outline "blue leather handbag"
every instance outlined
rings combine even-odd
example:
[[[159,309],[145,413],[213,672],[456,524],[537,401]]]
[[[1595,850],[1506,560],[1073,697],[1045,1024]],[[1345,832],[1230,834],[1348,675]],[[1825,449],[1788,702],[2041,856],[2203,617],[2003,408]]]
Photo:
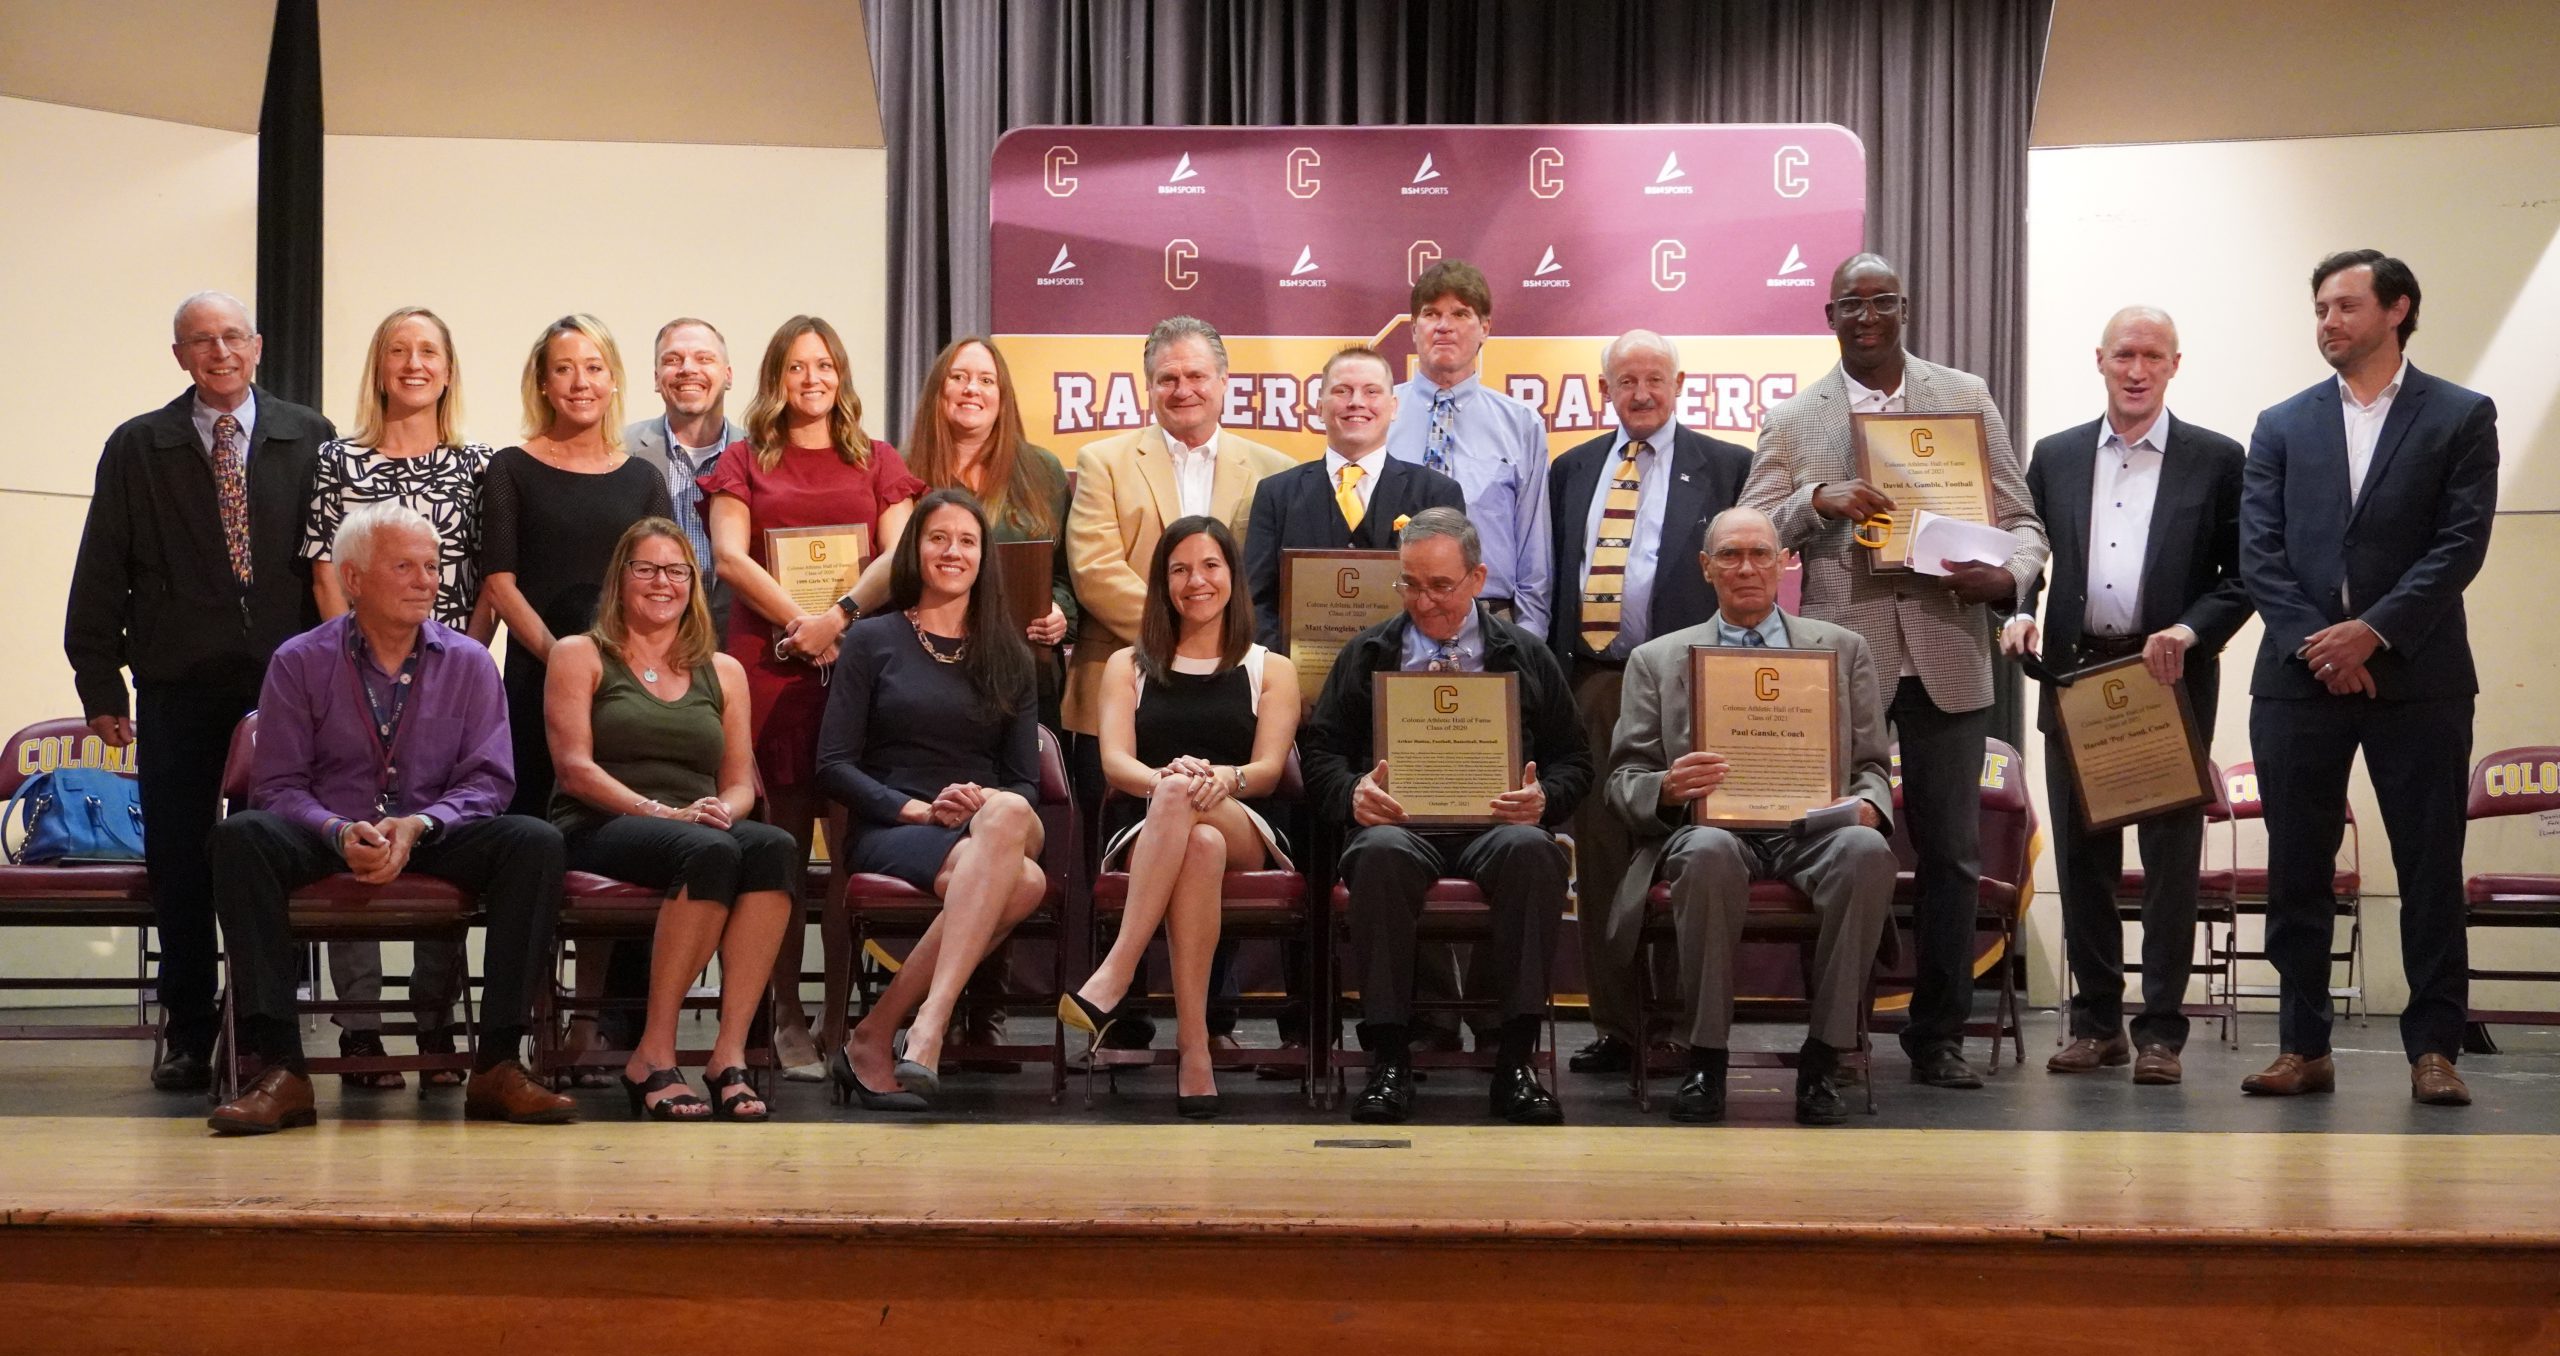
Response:
[[[143,859],[143,821],[135,779],[109,770],[77,767],[44,772],[24,781],[0,813],[0,826],[21,815],[22,839],[8,854],[11,863],[43,865],[69,861],[137,861]]]

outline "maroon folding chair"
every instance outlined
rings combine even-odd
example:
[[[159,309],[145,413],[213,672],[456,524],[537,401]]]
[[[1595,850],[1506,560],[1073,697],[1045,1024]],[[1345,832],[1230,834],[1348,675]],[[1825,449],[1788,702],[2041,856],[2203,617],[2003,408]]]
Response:
[[[2236,939],[2237,877],[2231,831],[2233,812],[2227,792],[2228,780],[2218,768],[2211,768],[2213,800],[2205,809],[2206,831],[2199,861],[2196,922],[2204,934],[2207,957],[2205,1002],[2180,1004],[2186,1017],[2219,1022],[2223,1042],[2236,1048],[2237,1001],[2233,991],[2237,978],[2236,960],[2232,959]],[[2113,901],[2118,924],[2142,922],[2142,905],[2148,877],[2147,867],[2133,866],[2122,869]],[[2066,917],[2061,989],[2066,1014],[2076,984],[2068,963],[2068,921]],[[2139,949],[2126,947],[2123,974],[2134,976],[2142,974]],[[2221,826],[2225,852],[2222,866],[2212,865],[2216,826]],[[2067,1019],[2057,1043],[2067,1038]]]
[[[1038,909],[1012,930],[1011,940],[1050,942],[1051,963],[1046,992],[1006,1002],[1027,1011],[1036,1006],[1046,1012],[1050,1038],[1046,1043],[966,1044],[947,1039],[941,1055],[946,1062],[1046,1061],[1051,1068],[1051,1103],[1062,1099],[1066,1072],[1064,1029],[1054,1009],[1064,983],[1067,883],[1080,867],[1079,825],[1056,735],[1044,726],[1039,731],[1040,782],[1035,805],[1045,827],[1041,861],[1049,889]],[[919,940],[943,907],[941,900],[893,876],[852,872],[839,845],[847,841],[848,815],[840,805],[829,810],[826,829],[830,852],[829,906],[850,930],[854,963],[876,943]]]
[[[297,890],[288,899],[288,933],[297,941],[307,943],[366,940],[461,944],[481,918],[475,900],[462,888],[437,877],[411,872],[380,885],[368,884],[342,871]],[[468,1073],[476,1040],[475,977],[465,975],[461,981],[462,1035],[457,1053],[366,1056],[310,1056],[306,1064],[313,1075],[450,1070]],[[230,952],[225,944],[225,978],[213,1100],[218,1104],[236,1097],[246,1071],[237,1040],[237,1007]],[[384,1035],[416,1035],[407,1002],[388,998],[360,1001],[342,998],[304,1000],[296,1005],[301,1014],[373,1013],[385,1016]],[[241,803],[250,791],[258,718],[255,710],[241,719],[233,734],[222,780],[226,802]],[[386,988],[400,982],[386,976]]]
[[[1304,953],[1312,970],[1316,940],[1306,874],[1298,870],[1270,868],[1224,873],[1221,887],[1220,940],[1268,940]],[[1099,958],[1110,946],[1126,906],[1130,880],[1126,870],[1100,873],[1093,883],[1092,953]],[[1295,1048],[1228,1050],[1216,1055],[1220,1064],[1297,1070],[1303,1091],[1312,1104],[1316,1097],[1314,1041]],[[1097,1049],[1087,1067],[1086,1098],[1089,1106],[1097,1070],[1108,1070],[1116,1092],[1116,1072],[1126,1067],[1172,1067],[1179,1064],[1178,1049],[1142,1050]],[[1262,996],[1247,994],[1234,1001],[1240,1014],[1280,1016],[1299,1000],[1286,995]],[[1272,799],[1293,804],[1304,794],[1300,765],[1293,749]],[[1106,805],[1122,797],[1114,790],[1103,798]]]
[[[1998,1002],[1991,1021],[1967,1021],[1961,1032],[1966,1037],[1988,1036],[1991,1040],[1990,1070],[1998,1072],[2001,1040],[2008,1039],[2016,1059],[2023,1064],[2022,996],[2016,979],[2021,946],[2020,918],[2032,894],[2031,871],[2039,826],[2025,785],[2024,762],[2016,748],[1997,738],[1987,738],[1980,781],[1979,858],[1976,935],[1995,934],[1996,952],[1988,962],[1997,973]],[[1891,755],[1893,797],[1897,812],[1890,840],[1901,866],[1897,879],[1894,911],[1897,924],[1909,925],[1917,905],[1916,854],[1901,807],[1903,799],[1898,744]],[[1894,1014],[1893,1029],[1907,1022],[1907,1011]]]
[[[2233,921],[2224,950],[2211,956],[2223,987],[2221,999],[2236,1008],[2242,998],[2279,998],[2279,984],[2246,985],[2239,982],[2241,962],[2267,962],[2263,944],[2263,923],[2268,907],[2268,873],[2264,865],[2248,866],[2239,863],[2239,841],[2243,824],[2263,824],[2264,807],[2253,760],[2231,766],[2222,776],[2224,799],[2230,810],[2233,841]],[[2363,996],[2361,986],[2362,963],[2360,833],[2352,803],[2346,806],[2342,861],[2333,864],[2332,887],[2337,918],[2345,924],[2344,942],[2333,941],[2331,967],[2344,966],[2343,980],[2328,990],[2342,1017],[2351,1016]],[[2242,945],[2239,919],[2253,916],[2261,920],[2260,941],[2254,946]]]
[[[0,927],[72,929],[133,928],[134,976],[127,978],[0,975],[0,992],[109,992],[133,994],[132,1021],[122,1023],[68,1024],[0,1023],[0,1040],[152,1040],[156,1063],[162,1031],[149,1006],[157,995],[150,969],[157,957],[150,945],[155,916],[144,864],[134,863],[0,864]],[[133,777],[140,745],[111,749],[78,718],[37,721],[9,738],[6,763],[0,763],[0,802],[14,796],[27,781],[42,773],[69,767],[105,769]],[[27,829],[25,823],[0,824],[0,833],[14,846]]]
[[[567,980],[570,956],[581,943],[646,942],[654,937],[659,911],[670,896],[665,888],[638,885],[591,873],[567,872],[548,970],[548,981],[536,990],[532,1068],[540,1079],[587,1069],[622,1070],[633,1051],[595,1046],[573,1058],[566,1054],[570,1025],[576,1018],[617,1010],[645,1010],[646,998],[581,997]],[[770,1098],[769,1072],[778,1067],[768,1033],[764,1041],[749,1043],[745,1063],[758,1096]],[[722,1002],[720,994],[687,995],[681,1010],[717,1014]],[[701,1064],[711,1056],[708,1046],[680,1047],[676,1055],[680,1064]]]
[[[2473,822],[2560,812],[2560,746],[2512,746],[2481,758],[2473,769],[2466,806],[2466,819]],[[2560,927],[2560,873],[2490,872],[2471,875],[2466,881],[2467,929],[2547,929]],[[2497,1009],[2474,1007],[2467,1012],[2467,1022],[2478,1028],[2490,1024],[2547,1024],[2560,1022],[2560,1009]],[[2471,984],[2487,981],[2560,982],[2560,970],[2473,967],[2465,971]]]

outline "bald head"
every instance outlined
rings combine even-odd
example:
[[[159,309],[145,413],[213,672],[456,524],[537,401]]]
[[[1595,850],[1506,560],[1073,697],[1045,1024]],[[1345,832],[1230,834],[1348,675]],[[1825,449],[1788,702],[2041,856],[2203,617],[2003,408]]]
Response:
[[[2107,389],[2109,425],[2121,436],[2131,440],[2153,425],[2165,404],[2165,392],[2179,368],[2180,356],[2174,321],[2162,310],[2145,304],[2123,307],[2108,321],[2096,353],[2098,370]]]
[[[2113,345],[2126,326],[2139,322],[2155,327],[2165,336],[2171,353],[2177,351],[2177,330],[2173,318],[2164,310],[2153,306],[2138,304],[2124,307],[2112,315],[2102,331],[2100,342],[2101,352]]]

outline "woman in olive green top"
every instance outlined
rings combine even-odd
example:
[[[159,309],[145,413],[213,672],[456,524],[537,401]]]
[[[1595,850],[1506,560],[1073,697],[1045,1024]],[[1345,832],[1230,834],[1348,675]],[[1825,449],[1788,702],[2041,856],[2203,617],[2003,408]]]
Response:
[[[746,675],[738,662],[717,650],[697,564],[682,530],[654,516],[627,529],[614,550],[594,627],[553,645],[545,690],[545,717],[557,784],[549,815],[566,836],[568,868],[671,891],[657,919],[644,1033],[621,1078],[634,1112],[659,1120],[765,1120],[769,1110],[747,1082],[744,1046],[784,933],[794,917],[790,892],[798,848],[788,832],[747,818],[755,802]],[[684,994],[716,950],[722,960],[722,1011],[703,1081],[713,1100],[694,1096],[677,1069],[676,1029]]]

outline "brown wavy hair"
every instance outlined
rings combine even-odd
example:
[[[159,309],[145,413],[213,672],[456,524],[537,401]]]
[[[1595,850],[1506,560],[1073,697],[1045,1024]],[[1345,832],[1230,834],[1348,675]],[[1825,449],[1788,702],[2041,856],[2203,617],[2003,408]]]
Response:
[[[963,482],[959,471],[956,432],[942,416],[942,392],[961,351],[975,344],[986,351],[997,378],[998,413],[980,457],[989,489],[980,499],[992,520],[1009,525],[1027,539],[1054,538],[1057,534],[1057,501],[1064,487],[1063,468],[1028,445],[1009,367],[990,337],[970,336],[955,340],[941,352],[925,378],[907,444],[902,453],[911,471],[931,487],[955,486],[977,491]]]
[[[982,557],[966,606],[967,650],[958,664],[978,698],[981,715],[992,718],[1008,717],[1036,700],[1034,659],[1022,629],[1012,624],[1001,581],[988,512],[965,488],[943,487],[923,495],[892,556],[889,611],[903,611],[917,607],[923,598],[922,542],[931,516],[944,507],[960,507],[974,518],[980,534]]]
[[[619,660],[624,659],[623,645],[628,629],[624,618],[621,590],[638,545],[651,538],[666,538],[675,542],[694,571],[686,606],[669,659],[671,666],[688,671],[709,667],[718,647],[706,599],[705,572],[682,529],[670,519],[652,516],[634,523],[618,540],[605,574],[603,591],[595,621],[587,633],[599,649]]]
[[[780,464],[787,440],[788,399],[781,386],[789,350],[801,335],[817,335],[836,369],[838,386],[830,421],[830,443],[840,460],[857,468],[868,468],[872,440],[861,424],[863,405],[853,386],[846,350],[836,330],[824,319],[806,314],[792,317],[775,330],[760,364],[757,388],[743,424],[759,470],[771,471]]]
[[[1221,654],[1217,672],[1223,673],[1241,662],[1253,641],[1255,618],[1250,593],[1243,576],[1241,551],[1229,528],[1212,516],[1194,515],[1176,520],[1165,528],[1154,551],[1148,577],[1137,660],[1143,674],[1158,681],[1169,681],[1175,652],[1181,637],[1182,619],[1167,580],[1170,558],[1176,548],[1191,536],[1205,534],[1214,541],[1226,561],[1231,590],[1224,614]]]

